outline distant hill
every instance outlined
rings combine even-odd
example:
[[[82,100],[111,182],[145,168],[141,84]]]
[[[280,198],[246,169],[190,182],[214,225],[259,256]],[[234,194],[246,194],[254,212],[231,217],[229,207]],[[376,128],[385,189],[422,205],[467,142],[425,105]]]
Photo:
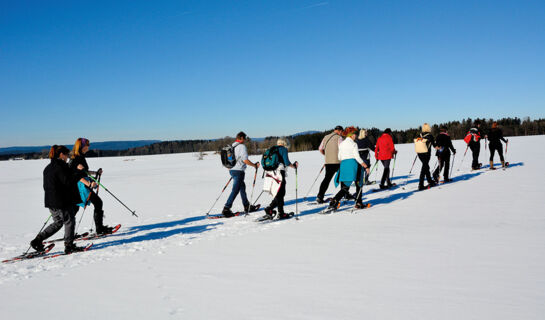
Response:
[[[149,145],[154,143],[161,142],[160,140],[138,140],[134,141],[117,141],[95,142],[91,142],[91,150],[124,150],[132,148],[140,147]],[[16,146],[14,147],[0,148],[0,155],[13,154],[20,154],[29,153],[40,152],[44,150],[49,150],[51,146],[36,146],[20,147]],[[74,146],[72,145],[65,145],[70,149]]]

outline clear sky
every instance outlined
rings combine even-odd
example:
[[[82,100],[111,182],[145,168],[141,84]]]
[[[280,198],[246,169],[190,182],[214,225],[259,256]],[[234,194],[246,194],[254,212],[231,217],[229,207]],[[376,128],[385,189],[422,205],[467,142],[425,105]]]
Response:
[[[300,131],[329,129],[338,124],[400,129],[419,126],[423,122],[433,123],[479,117],[494,118],[509,116],[545,117],[545,1],[295,1],[69,1],[2,1],[0,5],[0,147],[62,143],[70,144],[81,135],[93,141],[154,139],[166,140],[222,137],[243,130],[251,137],[292,134]]]

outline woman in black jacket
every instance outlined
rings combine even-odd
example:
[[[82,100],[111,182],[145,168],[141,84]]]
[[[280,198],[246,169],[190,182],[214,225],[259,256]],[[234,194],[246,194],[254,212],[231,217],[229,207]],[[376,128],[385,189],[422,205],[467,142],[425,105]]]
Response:
[[[65,232],[64,237],[65,249],[65,253],[70,253],[83,250],[85,248],[75,246],[73,242],[74,238],[75,224],[75,216],[78,210],[77,204],[81,202],[77,185],[77,181],[84,175],[81,173],[74,173],[68,166],[66,162],[69,155],[69,150],[64,146],[53,145],[49,153],[49,157],[51,161],[46,167],[43,172],[43,185],[45,193],[45,207],[48,207],[54,222],[47,227],[42,231],[32,240],[30,244],[36,251],[44,251],[43,241],[54,234],[64,226]]]
[[[89,166],[84,155],[89,151],[90,141],[85,138],[78,138],[76,141],[72,150],[71,159],[69,165],[72,170],[76,173],[83,173],[84,177],[79,182],[89,189],[89,201],[94,205],[94,220],[97,234],[106,234],[111,233],[113,228],[103,224],[104,213],[103,208],[103,203],[101,199],[91,187],[94,182],[89,178],[87,178],[87,174],[93,174],[102,175],[102,168],[95,172],[96,171],[89,171]],[[86,202],[87,199],[82,199],[82,202]]]
[[[438,165],[437,169],[433,173],[433,177],[436,183],[438,183],[441,170],[444,168],[444,182],[450,182],[449,175],[449,171],[451,150],[453,154],[456,154],[456,151],[452,144],[452,140],[448,134],[447,129],[444,125],[440,129],[440,133],[436,139],[436,148],[437,150],[436,155],[438,158]]]
[[[501,161],[502,167],[505,167],[506,165],[503,154],[503,149],[501,141],[507,144],[508,140],[503,137],[502,129],[498,128],[498,123],[494,122],[490,131],[488,134],[489,145],[490,149],[490,169],[495,169],[493,160],[495,151],[497,151]]]

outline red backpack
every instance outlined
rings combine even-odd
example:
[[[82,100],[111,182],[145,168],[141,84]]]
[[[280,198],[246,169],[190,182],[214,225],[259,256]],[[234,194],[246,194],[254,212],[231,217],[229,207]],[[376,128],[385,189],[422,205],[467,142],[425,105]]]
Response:
[[[478,142],[480,138],[481,138],[479,134],[473,133],[470,130],[466,135],[464,139],[464,141],[468,144],[472,141]]]

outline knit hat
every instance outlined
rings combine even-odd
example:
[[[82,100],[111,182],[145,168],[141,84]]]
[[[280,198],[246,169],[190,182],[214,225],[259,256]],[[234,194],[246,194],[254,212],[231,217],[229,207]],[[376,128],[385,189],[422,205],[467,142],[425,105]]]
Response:
[[[360,139],[360,140],[365,138],[367,136],[366,131],[365,129],[360,129],[358,139]]]
[[[431,133],[431,128],[428,123],[424,123],[422,127],[422,132]]]
[[[351,126],[349,128],[348,126],[345,130],[344,129],[343,136],[348,137],[352,135],[356,134],[357,130],[355,127]]]

